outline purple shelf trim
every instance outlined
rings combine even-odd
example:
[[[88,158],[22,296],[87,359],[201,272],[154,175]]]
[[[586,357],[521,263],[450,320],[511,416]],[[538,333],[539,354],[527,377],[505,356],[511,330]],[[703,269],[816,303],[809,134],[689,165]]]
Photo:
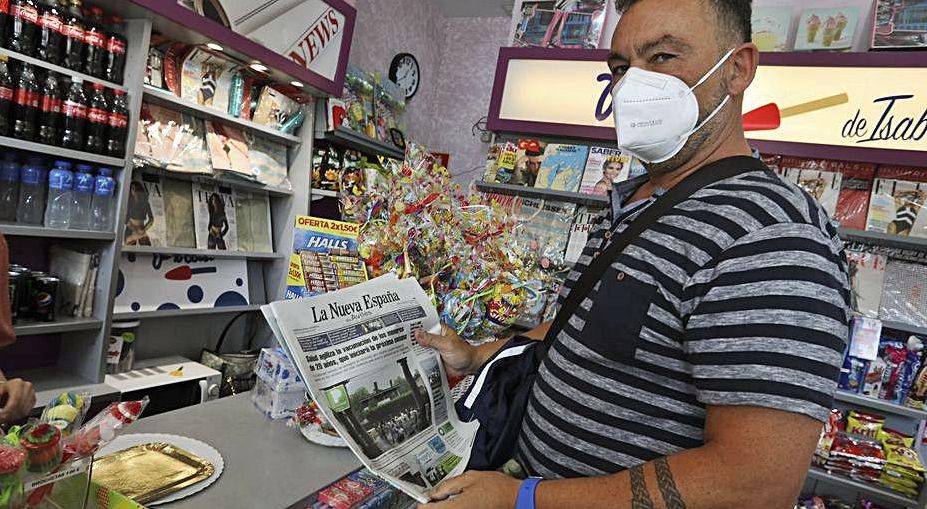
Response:
[[[330,80],[310,70],[254,41],[192,11],[182,6],[175,0],[130,0],[130,1],[182,26],[200,33],[221,45],[235,50],[269,67],[285,73],[312,87],[338,98],[342,95],[345,75],[356,21],[356,10],[351,6],[342,0],[325,0],[323,1],[346,17],[346,22],[335,80]]]

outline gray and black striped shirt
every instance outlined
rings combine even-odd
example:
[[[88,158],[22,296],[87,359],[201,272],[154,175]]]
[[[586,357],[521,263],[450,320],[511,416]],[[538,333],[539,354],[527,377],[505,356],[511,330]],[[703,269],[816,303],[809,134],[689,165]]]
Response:
[[[592,476],[618,472],[630,467],[703,444],[705,409],[707,405],[749,405],[800,413],[824,421],[829,413],[847,339],[849,287],[843,245],[823,209],[809,195],[769,171],[751,171],[708,186],[672,209],[622,252],[558,335],[533,387],[518,445],[518,458],[531,474],[552,478]],[[560,293],[561,302],[597,253],[652,201],[620,207],[646,177],[618,184],[611,196],[618,206],[601,214],[581,258]]]

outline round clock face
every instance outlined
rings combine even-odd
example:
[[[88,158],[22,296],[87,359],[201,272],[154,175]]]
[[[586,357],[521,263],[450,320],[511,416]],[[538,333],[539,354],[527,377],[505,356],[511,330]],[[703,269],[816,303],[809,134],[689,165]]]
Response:
[[[407,99],[412,98],[416,93],[419,87],[420,81],[420,69],[417,61],[413,55],[407,53],[398,55],[394,58],[390,68],[389,77],[394,82],[401,88]]]

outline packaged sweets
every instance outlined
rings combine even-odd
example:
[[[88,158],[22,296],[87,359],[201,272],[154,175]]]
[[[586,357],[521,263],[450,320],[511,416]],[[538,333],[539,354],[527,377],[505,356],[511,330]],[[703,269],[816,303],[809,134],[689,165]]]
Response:
[[[878,394],[879,399],[894,401],[898,395],[901,385],[902,374],[908,351],[904,344],[897,342],[882,343],[884,348],[881,356],[885,363],[885,368],[882,375],[882,382]]]
[[[861,393],[865,396],[872,397],[877,397],[880,393],[884,372],[886,368],[886,364],[883,358],[879,358],[868,363],[865,376],[863,380],[862,389]]]
[[[922,365],[909,391],[905,398],[904,402],[905,406],[918,409],[923,409],[924,405],[927,400],[927,366]]]
[[[68,436],[81,424],[90,406],[91,397],[89,393],[83,392],[64,392],[51,400],[46,406],[40,418],[41,422],[46,422],[54,426],[60,430],[63,436]]]
[[[878,431],[876,439],[885,445],[892,444],[907,447],[913,447],[914,437],[906,435],[893,429],[883,427],[882,429]]]
[[[48,473],[60,465],[62,460],[61,437],[61,430],[47,423],[39,423],[25,428],[20,435],[20,444],[28,456],[28,471],[38,473]]]
[[[839,388],[846,391],[857,394],[861,392],[869,365],[868,361],[849,356],[844,358],[844,364],[841,370],[841,375],[839,383]]]
[[[855,411],[851,411],[847,419],[847,433],[858,435],[869,438],[876,438],[879,432],[882,428],[885,422],[885,417],[880,415],[867,413],[854,410]]]

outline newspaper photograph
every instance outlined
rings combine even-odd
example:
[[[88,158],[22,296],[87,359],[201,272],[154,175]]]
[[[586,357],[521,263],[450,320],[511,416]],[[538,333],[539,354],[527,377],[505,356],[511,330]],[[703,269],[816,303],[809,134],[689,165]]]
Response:
[[[340,290],[303,299],[276,302],[262,307],[265,318],[295,365],[319,408],[367,468],[420,502],[428,502],[427,492],[446,478],[462,474],[467,464],[478,423],[464,423],[458,419],[442,362],[435,351],[418,345],[413,338],[415,330],[440,331],[439,317],[431,301],[417,281],[388,274],[373,280]]]

